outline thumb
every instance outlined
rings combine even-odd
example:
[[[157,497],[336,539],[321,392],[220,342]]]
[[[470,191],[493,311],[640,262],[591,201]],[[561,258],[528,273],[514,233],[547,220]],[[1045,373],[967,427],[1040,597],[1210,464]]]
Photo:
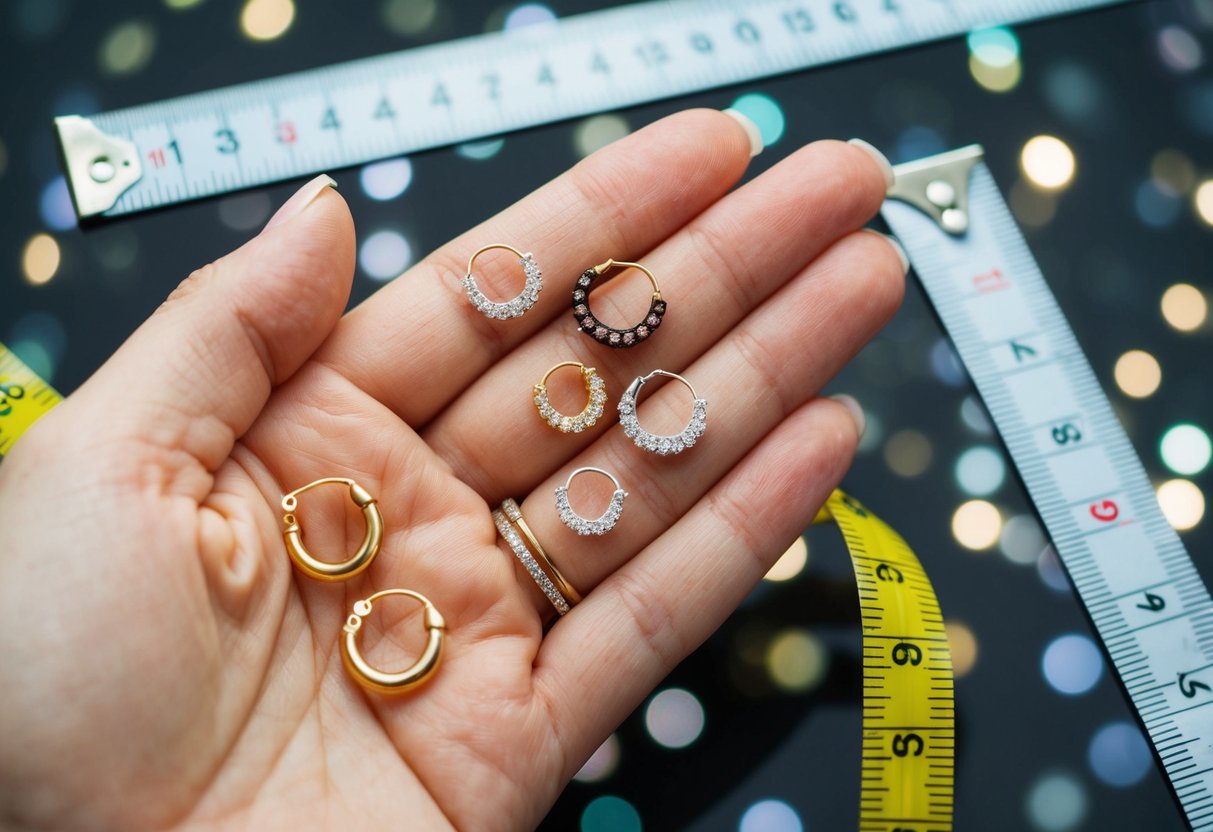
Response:
[[[175,452],[183,451],[213,472],[261,411],[273,387],[289,378],[327,337],[345,309],[352,281],[355,245],[352,218],[331,177],[323,175],[308,182],[283,205],[258,236],[234,252],[192,274],[63,407],[74,405],[90,412],[93,438],[134,439]]]

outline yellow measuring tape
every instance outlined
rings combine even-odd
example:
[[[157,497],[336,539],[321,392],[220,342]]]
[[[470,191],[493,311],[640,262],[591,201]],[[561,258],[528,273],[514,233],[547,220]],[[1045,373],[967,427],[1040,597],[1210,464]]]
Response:
[[[813,522],[835,521],[842,534],[852,560],[858,586],[863,640],[863,738],[859,829],[863,832],[947,832],[952,829],[954,773],[954,740],[953,673],[944,620],[926,572],[904,539],[863,505],[840,490],[834,491]]]
[[[62,396],[41,378],[4,345],[0,342],[0,456],[7,454],[14,442],[39,418],[61,400]]]
[[[836,489],[814,522],[835,521],[851,554],[859,590],[863,640],[863,750],[859,829],[863,832],[946,832],[952,828],[954,730],[952,669],[944,623],[928,577],[906,541],[859,502]],[[5,346],[0,343],[0,456],[6,454],[15,441],[62,397]]]

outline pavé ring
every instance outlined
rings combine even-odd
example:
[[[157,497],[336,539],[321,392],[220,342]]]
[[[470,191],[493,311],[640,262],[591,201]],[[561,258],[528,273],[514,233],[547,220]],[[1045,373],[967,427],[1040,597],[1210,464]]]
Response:
[[[564,433],[578,433],[594,425],[603,414],[606,400],[605,383],[593,368],[575,361],[564,361],[550,368],[533,388],[533,401],[540,416],[552,427]],[[588,398],[587,403],[580,413],[571,417],[558,412],[550,403],[546,386],[547,380],[556,370],[568,366],[579,367]]]
[[[564,486],[558,486],[555,490],[557,509],[562,522],[580,536],[605,534],[613,528],[621,515],[624,499],[628,494],[621,486],[616,477],[603,469],[592,467],[583,467],[572,471]],[[568,491],[572,481],[577,475],[589,472],[597,473],[610,479],[615,488],[607,508],[597,519],[589,520],[579,515],[570,505]]]
[[[467,272],[462,281],[469,300],[478,311],[492,319],[503,320],[522,316],[535,304],[542,289],[542,273],[530,252],[524,253],[507,244],[493,243],[482,247],[472,254],[468,262]],[[517,255],[525,273],[524,286],[520,293],[510,300],[503,302],[494,302],[487,298],[479,288],[473,275],[473,266],[476,258],[483,253],[493,249],[505,249]]]
[[[658,369],[643,376],[638,376],[629,386],[621,397],[618,406],[620,421],[627,436],[632,438],[637,447],[661,455],[679,454],[693,445],[706,429],[706,417],[707,401],[699,397],[689,381],[677,374]],[[689,389],[694,399],[691,418],[680,433],[667,436],[654,435],[640,426],[636,412],[637,400],[641,387],[654,376],[662,376],[677,380]]]
[[[579,277],[572,295],[573,310],[580,330],[600,343],[613,348],[630,348],[648,339],[661,323],[666,310],[666,304],[662,297],[656,278],[648,269],[637,263],[618,261],[609,258],[606,262],[588,269]],[[641,322],[629,329],[616,329],[601,322],[589,309],[589,295],[593,281],[613,268],[635,268],[644,273],[652,284],[653,290],[650,308]]]

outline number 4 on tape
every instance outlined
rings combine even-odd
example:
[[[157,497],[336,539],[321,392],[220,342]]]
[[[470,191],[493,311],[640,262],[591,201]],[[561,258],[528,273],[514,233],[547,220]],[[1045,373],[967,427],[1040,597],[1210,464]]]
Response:
[[[1150,740],[1189,825],[1198,830],[1213,830],[1213,602],[1180,540],[1162,514],[1144,470],[982,159],[981,147],[972,146],[899,166],[882,214],[905,247],[922,284],[985,403]]]

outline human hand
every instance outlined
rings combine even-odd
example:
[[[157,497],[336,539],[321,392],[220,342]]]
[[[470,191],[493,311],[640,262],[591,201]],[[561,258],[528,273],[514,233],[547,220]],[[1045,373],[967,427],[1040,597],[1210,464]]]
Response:
[[[355,230],[337,192],[310,182],[252,242],[189,278],[94,376],[22,438],[0,469],[0,666],[0,816],[18,827],[99,828],[237,826],[513,829],[535,826],[583,761],[676,664],[713,632],[809,521],[849,465],[860,429],[845,406],[814,395],[890,316],[901,299],[904,267],[892,245],[858,228],[879,208],[886,185],[882,168],[860,149],[831,141],[809,145],[733,193],[750,157],[747,133],[721,113],[694,110],[665,119],[598,152],[561,177],[448,244],[342,318],[353,272]],[[365,694],[343,670],[337,642],[353,601],[390,586],[415,589],[432,600],[448,624],[444,664],[425,686],[399,697]],[[377,498],[386,524],[382,550],[369,570],[345,584],[318,583],[295,571],[283,551],[280,500],[285,491],[329,475],[353,478]],[[568,295],[582,270],[609,257],[641,261],[658,275],[671,310],[650,344],[612,352],[576,332]],[[633,377],[659,367],[685,374],[710,403],[707,434],[677,458],[644,454],[613,423],[614,404]],[[468,304],[459,281],[471,251],[498,240],[535,253],[547,287],[525,318],[489,322]],[[549,366],[572,358],[595,367],[608,384],[608,416],[581,434],[557,434],[535,416],[530,389]],[[611,469],[631,493],[617,529],[601,538],[578,538],[557,519],[552,489],[581,464]],[[497,538],[489,508],[517,496],[532,528],[584,600],[545,633],[555,610]],[[298,511],[311,552],[341,560],[362,540],[362,522],[341,488],[307,495]],[[386,602],[368,618],[361,640],[374,665],[409,664],[423,637],[415,605]],[[634,318],[650,288],[635,274],[594,291],[594,308],[610,320]],[[682,424],[689,404],[676,385],[646,398],[643,419],[656,431]],[[491,297],[512,297],[521,279],[512,257],[478,259],[477,278]]]

